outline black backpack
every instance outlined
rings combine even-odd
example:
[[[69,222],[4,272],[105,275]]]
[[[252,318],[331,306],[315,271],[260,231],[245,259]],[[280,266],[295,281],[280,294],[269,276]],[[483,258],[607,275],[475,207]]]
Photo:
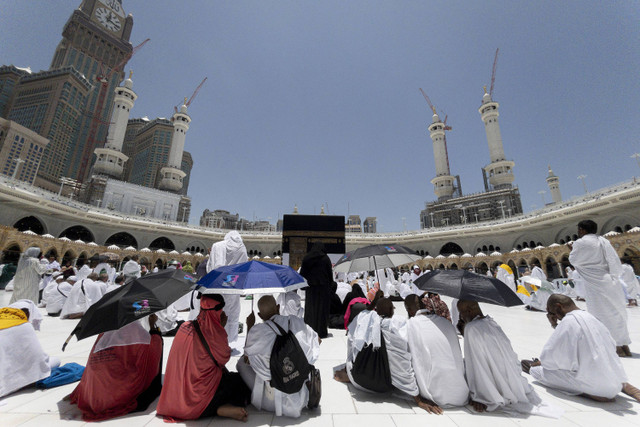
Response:
[[[270,358],[271,386],[280,391],[289,394],[297,393],[309,378],[309,374],[312,368],[307,359],[304,352],[294,334],[290,331],[285,331],[276,323],[268,320],[267,325],[275,325],[277,329],[276,334],[276,338],[272,349]]]

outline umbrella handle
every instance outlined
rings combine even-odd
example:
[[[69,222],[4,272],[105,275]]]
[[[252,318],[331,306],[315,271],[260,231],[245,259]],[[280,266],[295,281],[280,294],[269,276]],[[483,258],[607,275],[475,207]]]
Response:
[[[71,339],[74,334],[74,332],[72,332],[66,340],[62,347],[62,351],[64,352],[68,343],[69,343]]]

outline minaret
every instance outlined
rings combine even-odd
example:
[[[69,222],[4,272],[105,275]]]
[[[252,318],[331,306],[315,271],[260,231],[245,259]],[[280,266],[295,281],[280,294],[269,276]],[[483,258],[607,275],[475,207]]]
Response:
[[[546,180],[552,196],[553,203],[560,203],[562,200],[562,198],[559,187],[559,177],[555,176],[550,166],[548,166],[548,176]]]
[[[183,179],[187,174],[181,170],[182,159],[184,148],[186,133],[192,118],[187,114],[186,97],[185,102],[180,108],[179,112],[174,113],[171,120],[174,128],[167,166],[163,167],[160,171],[162,177],[158,189],[172,191],[179,191],[183,185]]]
[[[430,181],[434,186],[434,191],[440,201],[446,200],[451,198],[454,190],[454,176],[451,176],[448,159],[447,146],[446,148],[444,123],[441,121],[434,108],[433,110],[432,123],[429,127],[430,136],[433,142],[433,148],[436,170],[436,177]]]
[[[130,72],[129,78],[125,80],[124,86],[117,87],[115,91],[114,105],[106,143],[103,147],[94,149],[94,152],[97,158],[93,168],[94,173],[108,175],[119,180],[122,176],[125,163],[129,157],[122,153],[122,147],[129,118],[131,108],[133,108],[137,96],[132,89],[132,72]]]
[[[491,163],[484,168],[489,178],[490,183],[494,189],[505,189],[512,188],[512,183],[514,180],[513,172],[514,162],[505,159],[504,151],[501,136],[498,120],[499,115],[498,110],[499,104],[492,100],[491,96],[484,87],[485,91],[479,112],[484,123],[490,153]]]

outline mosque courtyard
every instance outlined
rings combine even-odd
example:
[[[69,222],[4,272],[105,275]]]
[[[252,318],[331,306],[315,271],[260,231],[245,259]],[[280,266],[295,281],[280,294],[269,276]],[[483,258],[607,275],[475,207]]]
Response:
[[[346,354],[346,338],[343,331],[330,330],[331,336],[322,341],[320,359],[316,365],[322,373],[322,398],[320,408],[312,411],[305,410],[299,419],[280,417],[248,406],[249,418],[247,426],[343,426],[392,427],[427,425],[431,427],[480,426],[539,426],[546,425],[611,427],[640,425],[640,404],[620,393],[613,403],[601,403],[574,396],[568,396],[530,381],[543,399],[563,409],[565,414],[559,419],[501,413],[475,413],[470,406],[445,410],[444,415],[430,415],[407,400],[394,395],[374,395],[355,390],[352,386],[336,382],[332,377],[334,367],[344,362]],[[4,427],[17,426],[73,426],[85,424],[77,408],[62,399],[76,387],[75,383],[48,390],[24,389],[0,400],[0,425]],[[520,359],[530,359],[539,355],[545,342],[552,332],[544,313],[527,311],[521,307],[508,308],[483,304],[484,313],[492,316],[505,331]],[[63,363],[74,362],[85,365],[95,338],[89,338],[78,342],[74,338],[63,353],[60,348],[77,321],[48,317],[45,310],[41,309],[45,318],[37,335],[46,353],[59,357]],[[640,386],[640,308],[632,308],[628,310],[633,357],[621,359],[631,384]],[[145,412],[128,415],[100,423],[109,425],[140,426],[165,425],[163,419],[156,416],[157,399]],[[213,426],[242,425],[238,421],[216,418],[209,418],[177,424],[193,426]],[[174,338],[164,338],[164,368]],[[251,301],[242,300],[242,322],[252,309]],[[11,293],[0,291],[0,307],[8,304]],[[401,302],[396,304],[396,315],[407,315]],[[238,356],[232,358],[227,367],[234,371]],[[581,308],[585,308],[584,302],[577,302]],[[449,305],[450,298],[442,297]],[[238,341],[244,342],[244,333]],[[180,313],[182,319],[188,313]]]

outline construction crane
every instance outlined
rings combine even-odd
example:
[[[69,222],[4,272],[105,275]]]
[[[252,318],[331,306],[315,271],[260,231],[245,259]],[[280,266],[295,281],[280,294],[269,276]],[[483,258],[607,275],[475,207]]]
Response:
[[[208,78],[206,76],[199,85],[198,85],[189,99],[185,98],[184,103],[185,107],[189,107],[204,84]],[[177,113],[178,111],[178,106],[174,106],[174,112]]]
[[[123,67],[139,49],[143,47],[151,39],[147,38],[141,43],[134,47],[129,54],[109,71],[101,62],[96,76],[97,86],[99,90],[95,113],[91,114],[93,115],[87,139],[88,143],[85,146],[82,155],[80,167],[77,176],[79,180],[83,181],[85,177],[85,173],[95,147],[103,141],[97,141],[98,125],[110,124],[110,119],[106,121],[101,119],[110,79],[115,74],[121,72]]]
[[[444,112],[441,113],[445,115],[445,119],[443,123],[443,130],[445,131],[444,136],[444,144],[447,167],[450,172],[450,166],[449,162],[447,145],[446,136],[446,131],[452,130],[452,127],[447,125],[447,121],[448,117]],[[419,89],[422,94],[435,115],[436,114],[436,109],[433,105],[426,93],[420,88]]]
[[[436,114],[436,110],[426,93],[420,88],[419,89],[420,91],[424,97],[434,114]]]
[[[489,94],[492,98],[494,87],[495,79],[497,64],[498,56],[499,52],[499,48],[497,48],[495,54],[492,71],[490,88],[489,93]]]

